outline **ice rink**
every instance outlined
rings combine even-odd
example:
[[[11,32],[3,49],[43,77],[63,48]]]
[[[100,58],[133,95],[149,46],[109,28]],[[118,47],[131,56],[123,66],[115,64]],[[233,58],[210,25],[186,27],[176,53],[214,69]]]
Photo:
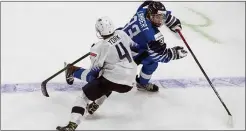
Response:
[[[114,93],[105,102],[94,115],[87,115],[78,126],[78,130],[107,130],[111,129],[118,130],[132,129],[147,130],[212,130],[245,130],[245,2],[163,2],[168,10],[181,20],[183,28],[182,32],[191,48],[214,85],[219,94],[232,114],[234,127],[229,127],[227,123],[229,118],[227,113],[190,54],[186,58],[168,63],[160,63],[151,80],[161,87],[158,93],[139,92],[135,87],[129,93],[123,94]],[[76,98],[80,93],[82,82],[77,80],[75,85],[71,86],[65,85],[64,72],[50,81],[47,86],[50,97],[44,97],[40,90],[40,83],[47,78],[63,68],[63,61],[72,62],[88,52],[92,43],[98,41],[94,26],[97,18],[103,16],[109,16],[114,22],[117,27],[122,27],[131,19],[141,2],[2,2],[1,7],[1,130],[53,130],[59,125],[66,125],[69,120],[71,109]],[[167,27],[160,28],[168,46],[172,47],[177,45],[186,47],[182,40],[171,32]],[[90,64],[89,57],[75,65],[88,68]]]

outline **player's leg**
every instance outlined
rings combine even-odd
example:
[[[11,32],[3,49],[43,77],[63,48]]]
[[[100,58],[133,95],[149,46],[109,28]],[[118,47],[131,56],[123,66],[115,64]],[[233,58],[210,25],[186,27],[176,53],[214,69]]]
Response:
[[[149,82],[152,76],[152,75],[157,68],[158,67],[158,63],[157,62],[147,61],[146,60],[142,61],[142,63],[143,65],[139,75],[140,76],[136,78],[137,84],[138,91],[139,90],[145,90],[153,92],[157,92],[159,89],[160,88],[156,85]]]
[[[64,127],[59,126],[58,125],[57,130],[62,131],[74,131],[80,123],[80,121],[83,116],[85,112],[86,107],[89,102],[94,101],[99,98],[108,93],[109,92],[107,88],[103,88],[106,87],[102,85],[101,78],[97,78],[99,79],[96,79],[91,82],[86,84],[82,89],[82,93],[77,98],[71,112],[71,117],[68,125]]]
[[[150,58],[148,54],[145,50],[144,52],[138,54],[133,57],[135,62],[137,65],[142,64],[143,66],[140,72],[139,77],[137,75],[136,79],[137,85],[138,90],[145,90],[153,92],[157,92],[159,89],[159,87],[154,84],[150,83],[149,82],[153,73],[157,68],[158,67],[158,63],[153,61],[151,57]]]
[[[65,62],[64,64],[65,68],[67,65],[68,67],[65,71],[65,76],[67,84],[72,85],[74,81],[74,76],[73,76],[75,71],[77,71],[81,68],[79,67],[78,67],[68,64]]]
[[[109,92],[105,95],[104,95],[96,100],[87,105],[87,107],[86,108],[89,114],[93,114],[103,103],[111,94],[113,92]]]
[[[112,82],[107,80],[108,79],[103,78],[102,82],[104,83],[103,85],[107,86],[108,90],[112,90],[111,91],[111,92],[109,92],[105,95],[104,95],[98,99],[94,101],[90,104],[87,107],[88,113],[93,114],[103,103],[110,95],[112,92],[112,91],[115,91],[119,93],[125,93],[131,90],[132,88],[132,87],[124,85],[118,84]]]
[[[131,86],[118,84],[111,82],[110,86],[109,87],[110,90],[120,93],[126,93],[130,91],[133,87]]]
[[[74,81],[74,77],[75,78],[88,82],[90,82],[98,77],[100,70],[101,69],[88,70],[90,69],[85,69],[81,67],[74,66],[69,64],[67,65],[65,62],[65,66],[68,66],[67,70],[65,70],[66,82],[70,85],[72,85]]]

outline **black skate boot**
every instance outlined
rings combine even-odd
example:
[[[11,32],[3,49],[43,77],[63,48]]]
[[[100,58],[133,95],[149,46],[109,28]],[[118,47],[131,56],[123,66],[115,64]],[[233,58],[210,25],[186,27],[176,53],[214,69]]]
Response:
[[[93,101],[92,103],[88,104],[87,105],[86,110],[87,108],[88,113],[92,115],[99,107],[100,106]]]
[[[136,80],[137,85],[136,83],[136,85],[138,90],[142,91],[157,92],[158,92],[159,88],[157,85],[150,83],[149,83],[145,85],[143,85],[139,83],[139,79],[137,75]]]
[[[65,61],[64,64],[65,68],[67,65],[68,67],[65,71],[65,75],[67,84],[72,85],[74,81],[73,73],[80,68],[78,67],[70,65],[72,64],[67,64]]]
[[[70,121],[68,125],[64,127],[58,126],[56,129],[56,130],[61,131],[75,131],[75,129],[76,129],[78,125],[75,123],[71,122]]]

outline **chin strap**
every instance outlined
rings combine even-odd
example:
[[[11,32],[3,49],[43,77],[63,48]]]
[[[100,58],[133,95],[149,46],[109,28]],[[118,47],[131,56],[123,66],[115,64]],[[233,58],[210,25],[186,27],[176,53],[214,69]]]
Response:
[[[98,31],[96,34],[97,38],[102,39],[103,39],[103,38]]]

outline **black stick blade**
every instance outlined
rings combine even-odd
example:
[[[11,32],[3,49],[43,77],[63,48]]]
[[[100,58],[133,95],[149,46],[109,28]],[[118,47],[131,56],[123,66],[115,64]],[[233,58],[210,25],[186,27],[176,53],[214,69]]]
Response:
[[[49,95],[46,88],[46,82],[45,81],[41,83],[41,90],[43,95],[47,97],[49,97]]]

